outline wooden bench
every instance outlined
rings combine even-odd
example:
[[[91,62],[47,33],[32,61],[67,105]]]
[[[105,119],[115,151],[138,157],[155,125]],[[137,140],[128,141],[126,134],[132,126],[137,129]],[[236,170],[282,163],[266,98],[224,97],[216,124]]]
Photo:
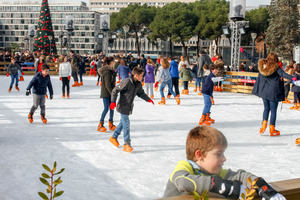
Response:
[[[296,178],[298,179],[293,179],[281,181],[273,182],[271,184],[273,188],[285,196],[287,200],[300,200],[300,178]],[[166,198],[160,199],[163,200],[192,200],[194,199],[192,195],[185,195],[181,196]],[[209,200],[223,200],[226,198],[218,197],[217,197],[214,195],[209,194]],[[255,198],[255,200],[259,200],[262,198]]]

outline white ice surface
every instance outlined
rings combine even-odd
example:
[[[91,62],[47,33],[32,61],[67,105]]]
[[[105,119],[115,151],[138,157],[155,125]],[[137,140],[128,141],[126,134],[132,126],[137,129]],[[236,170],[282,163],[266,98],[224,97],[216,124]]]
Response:
[[[51,76],[54,92],[54,100],[46,100],[46,115],[49,124],[43,125],[39,115],[40,109],[35,112],[33,125],[28,123],[27,116],[32,104],[32,96],[25,96],[25,88],[33,76],[25,76],[25,82],[20,82],[20,93],[13,89],[12,93],[7,92],[9,85],[10,79],[0,75],[0,200],[24,200],[39,199],[37,192],[45,190],[45,186],[40,183],[39,176],[43,172],[42,163],[52,166],[53,162],[57,161],[59,169],[63,167],[67,169],[62,174],[63,183],[57,187],[65,191],[61,199],[68,200],[127,199],[155,199],[161,197],[170,174],[179,160],[185,159],[185,142],[187,134],[191,128],[197,126],[203,107],[203,98],[190,90],[190,96],[182,96],[182,104],[177,106],[174,99],[168,100],[165,106],[158,105],[159,93],[155,93],[155,106],[136,97],[133,114],[130,116],[132,145],[135,150],[131,153],[126,153],[112,146],[108,141],[113,132],[101,133],[96,131],[103,106],[100,96],[100,87],[96,87],[96,77],[84,77],[84,87],[71,88],[71,99],[61,99],[61,83],[56,76]],[[258,132],[261,123],[263,106],[260,99],[252,95],[225,93],[214,93],[216,105],[212,106],[212,117],[217,121],[213,126],[222,131],[227,137],[229,144],[226,153],[227,160],[223,166],[234,170],[244,169],[264,178],[268,181],[275,181],[300,177],[300,170],[299,163],[300,147],[294,145],[295,138],[300,137],[299,111],[289,111],[289,105],[279,105],[277,123],[277,127],[281,132],[281,137],[270,137],[266,132],[262,137]],[[115,124],[119,124],[120,114],[115,112]],[[123,146],[123,138],[121,134],[119,141]],[[105,124],[107,125],[108,115]]]

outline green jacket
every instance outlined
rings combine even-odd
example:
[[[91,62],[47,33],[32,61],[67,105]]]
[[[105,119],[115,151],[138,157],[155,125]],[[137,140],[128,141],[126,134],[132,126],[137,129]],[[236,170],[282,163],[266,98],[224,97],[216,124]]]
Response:
[[[184,81],[191,81],[193,78],[192,72],[190,68],[182,68],[180,72],[180,76],[183,82]]]
[[[183,160],[179,161],[171,175],[169,179],[164,193],[164,197],[168,197],[184,195],[191,194],[189,195],[194,195],[194,199],[198,200],[204,192],[209,192],[211,188],[211,184],[213,175],[203,172],[195,162],[191,161],[191,162]],[[245,187],[251,187],[247,181],[249,177],[253,180],[258,177],[254,175],[243,170],[239,170],[236,172],[229,170],[222,169],[220,173],[216,175],[224,179],[233,181],[236,180],[240,181]]]

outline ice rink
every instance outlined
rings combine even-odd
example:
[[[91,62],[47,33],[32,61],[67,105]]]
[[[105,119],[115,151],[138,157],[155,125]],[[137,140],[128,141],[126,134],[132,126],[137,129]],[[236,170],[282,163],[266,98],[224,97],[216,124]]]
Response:
[[[61,84],[57,76],[51,76],[54,92],[54,100],[46,100],[46,116],[49,122],[45,125],[40,120],[40,108],[35,112],[33,125],[28,123],[27,116],[32,105],[32,96],[25,96],[25,89],[33,76],[25,76],[25,82],[19,82],[20,92],[14,90],[8,94],[10,79],[5,76],[0,76],[0,196],[1,200],[26,200],[39,198],[37,192],[44,191],[46,187],[39,181],[40,174],[44,171],[42,164],[52,165],[55,160],[58,164],[58,168],[66,168],[62,175],[63,183],[58,186],[58,190],[65,190],[63,196],[57,199],[72,200],[121,199],[155,199],[161,197],[170,174],[179,160],[185,159],[185,141],[189,130],[198,125],[203,108],[203,97],[196,95],[190,87],[190,95],[181,97],[182,104],[178,106],[173,98],[167,101],[165,106],[158,105],[159,93],[155,93],[155,106],[136,97],[133,113],[130,117],[132,146],[135,150],[131,153],[122,152],[123,138],[121,134],[119,141],[121,145],[120,149],[115,148],[108,140],[112,132],[101,133],[96,130],[103,107],[102,99],[100,99],[100,87],[96,87],[96,77],[84,77],[84,87],[71,88],[71,99],[62,99]],[[239,169],[244,169],[264,178],[268,181],[275,181],[300,177],[300,147],[294,144],[295,139],[300,136],[300,111],[291,111],[288,105],[279,104],[276,127],[282,132],[280,137],[270,137],[267,130],[261,137],[258,132],[261,124],[263,108],[262,100],[255,96],[242,94],[214,92],[215,104],[212,108],[212,117],[217,121],[213,126],[223,132],[227,137],[229,145],[225,154],[227,158],[224,168]],[[120,114],[115,112],[115,125],[119,122]],[[104,126],[107,126],[108,115]]]

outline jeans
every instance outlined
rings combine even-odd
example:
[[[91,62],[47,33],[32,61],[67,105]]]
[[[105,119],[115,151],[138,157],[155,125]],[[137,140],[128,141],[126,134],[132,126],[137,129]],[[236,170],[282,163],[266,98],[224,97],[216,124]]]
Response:
[[[16,80],[16,86],[18,86],[18,81],[19,83],[18,77],[18,73],[14,74],[9,75],[11,76],[11,79],[10,88],[12,88],[14,83],[14,80]]]
[[[116,128],[114,132],[113,137],[117,139],[120,134],[123,128],[124,140],[124,144],[128,144],[131,145],[130,134],[130,126],[129,115],[123,114],[121,114],[121,118],[120,122]]]
[[[32,114],[32,116],[38,107],[39,105],[41,110],[41,115],[45,116],[45,95],[41,95],[33,94],[33,105],[30,110],[30,114]]]
[[[188,81],[183,81],[183,85],[185,90],[188,90]]]
[[[296,103],[300,103],[300,93],[298,92],[294,92],[294,102]]]
[[[162,82],[160,87],[160,91],[161,97],[164,97],[164,92],[163,91],[166,85],[168,85],[169,90],[171,94],[175,97],[176,97],[176,93],[173,91],[172,86],[172,80],[171,79],[166,82]]]
[[[284,86],[285,98],[287,98],[290,91],[290,84],[288,83],[289,84],[285,83],[284,82]]]
[[[201,114],[206,115],[211,112],[210,111],[212,104],[211,100],[211,96],[203,93],[204,102],[204,106],[203,113]]]
[[[83,73],[79,73],[79,78],[81,83],[83,81],[82,76],[83,78]]]
[[[106,97],[104,98],[103,99],[104,109],[101,116],[100,121],[103,122],[104,122],[104,119],[108,111],[109,110],[110,110],[110,114],[109,121],[113,121],[114,112],[115,111],[110,109],[110,107],[109,109],[111,101],[110,97]]]
[[[264,122],[266,120],[268,120],[270,110],[271,112],[271,116],[270,125],[275,125],[276,121],[276,117],[277,113],[278,102],[274,102],[266,99],[263,99],[264,107],[263,118]]]
[[[195,88],[197,88],[197,87],[201,88],[201,86],[202,78],[200,77],[196,77],[195,84]]]
[[[72,75],[74,82],[78,82],[78,73],[76,71],[72,71]]]
[[[177,77],[173,77],[172,80],[172,89],[174,85],[176,95],[177,95],[181,94],[179,92],[179,78]],[[168,95],[171,95],[170,89],[169,88]]]

